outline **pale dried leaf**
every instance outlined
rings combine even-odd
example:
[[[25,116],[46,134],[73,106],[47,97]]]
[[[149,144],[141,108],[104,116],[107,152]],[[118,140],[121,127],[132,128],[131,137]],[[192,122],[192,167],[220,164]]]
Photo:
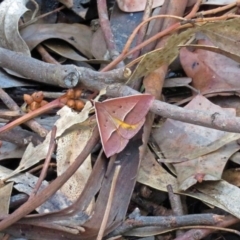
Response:
[[[21,16],[28,10],[25,6],[28,1],[29,0],[4,0],[0,5],[0,23],[1,21],[0,28],[0,45],[1,47],[25,54],[25,55],[30,56],[30,52],[27,45],[26,44],[20,35],[18,31],[18,22]]]
[[[8,214],[9,212],[9,208],[11,193],[12,193],[13,183],[9,183],[4,186],[0,188],[0,196],[1,200],[0,209],[1,214]]]
[[[238,218],[240,218],[240,209],[237,203],[239,202],[240,196],[240,189],[237,187],[222,180],[223,181],[205,182],[196,186],[197,190],[207,195],[212,198],[217,202],[224,206],[227,211]]]
[[[55,124],[57,128],[57,132],[56,137],[58,138],[62,135],[68,130],[69,130],[69,132],[75,129],[78,129],[78,125],[88,119],[89,113],[92,108],[93,110],[93,107],[90,101],[87,101],[85,105],[81,112],[77,112],[73,110],[66,106],[61,109],[56,113],[59,115],[60,115],[60,119],[57,120]]]
[[[137,181],[148,186],[161,191],[167,192],[167,188],[166,188],[169,183],[172,187],[174,192],[180,194],[190,196],[194,198],[198,199],[206,203],[217,207],[227,211],[227,209],[213,198],[204,193],[195,191],[195,192],[188,190],[184,192],[180,190],[179,192],[177,179],[167,172],[154,158],[153,154],[149,151],[148,151],[144,159],[141,163],[141,164],[137,178]]]
[[[180,122],[175,120],[167,119],[165,123],[162,126],[162,127],[153,131],[153,136],[163,153],[165,157],[169,159],[182,158],[193,159],[214,151],[218,149],[226,144],[239,138],[240,134],[230,133],[191,124]],[[212,103],[204,97],[198,94],[189,104],[184,107],[187,109],[192,109],[196,110],[207,111],[208,113],[217,114],[218,112],[222,114],[226,114],[230,116],[236,115],[233,109],[224,109]]]
[[[79,154],[83,151],[88,141],[92,134],[92,127],[90,126],[79,125],[76,129],[69,133],[65,134],[58,139],[57,158],[56,156],[57,162],[57,171],[58,177],[65,172],[76,159]],[[92,170],[90,154],[78,169],[65,184],[61,187],[60,191],[73,203],[80,195],[83,190],[90,175]],[[89,206],[87,211],[91,211],[93,202]]]
[[[20,35],[18,29],[18,23],[21,16],[28,10],[25,6],[28,1],[29,0],[4,0],[0,5],[0,23],[1,21],[0,28],[0,47],[8,49],[14,51],[22,53],[27,56],[31,56],[30,51],[27,45]],[[22,76],[15,72],[7,69],[4,69],[10,74],[15,76],[22,77]]]
[[[232,154],[240,149],[240,145],[235,141],[231,142],[231,143],[227,144],[216,151],[190,161],[174,164],[177,174],[179,185],[179,189],[184,190],[188,189],[199,181],[214,181],[221,180],[222,173],[229,158]]]

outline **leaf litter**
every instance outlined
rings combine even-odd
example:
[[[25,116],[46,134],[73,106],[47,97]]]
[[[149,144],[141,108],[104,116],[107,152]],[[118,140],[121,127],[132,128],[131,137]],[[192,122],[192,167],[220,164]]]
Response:
[[[41,65],[43,74],[50,74],[54,78],[59,70],[51,70],[53,66],[66,67],[61,76],[69,82],[77,78],[78,86],[73,90],[64,90],[39,82],[39,86],[23,87],[15,94],[6,89],[6,95],[1,95],[2,102],[12,111],[16,110],[12,97],[21,106],[23,93],[32,96],[41,87],[44,92],[45,102],[33,100],[35,104],[24,102],[31,107],[22,110],[22,115],[31,117],[26,120],[40,116],[44,119],[36,118],[27,130],[38,132],[39,128],[45,132],[54,125],[57,129],[54,137],[54,130],[48,132],[41,144],[34,145],[31,141],[27,146],[18,147],[14,139],[8,143],[1,134],[0,158],[1,162],[0,171],[1,183],[0,194],[4,201],[2,212],[4,215],[0,224],[0,230],[11,229],[23,223],[35,228],[28,230],[16,230],[14,237],[21,237],[22,231],[31,239],[39,239],[35,232],[44,229],[41,233],[44,239],[100,239],[114,237],[121,235],[126,239],[130,236],[140,237],[153,236],[177,230],[164,223],[169,218],[163,214],[163,222],[149,210],[155,206],[171,211],[177,227],[195,225],[217,225],[224,223],[227,214],[238,222],[240,218],[240,210],[238,206],[239,193],[239,132],[222,131],[233,119],[238,120],[239,114],[239,85],[238,81],[239,63],[239,21],[239,16],[229,13],[220,20],[216,17],[204,20],[209,15],[213,16],[220,9],[213,6],[225,5],[237,13],[237,4],[233,1],[226,2],[220,1],[190,1],[184,4],[193,11],[194,4],[204,17],[200,18],[193,12],[193,19],[174,23],[167,33],[165,44],[139,56],[132,54],[132,62],[127,59],[128,51],[119,54],[112,41],[111,28],[116,29],[117,16],[128,18],[131,11],[135,17],[139,10],[147,12],[147,5],[152,1],[142,1],[137,6],[134,0],[117,1],[109,10],[115,12],[110,17],[112,26],[103,21],[104,4],[100,0],[95,6],[99,11],[94,14],[94,9],[89,2],[73,1],[69,3],[62,1],[55,8],[59,18],[54,24],[46,19],[40,23],[41,11],[47,11],[41,3],[35,18],[24,17],[27,1],[3,0],[0,5],[0,11],[3,24],[0,30],[0,47],[28,56],[25,61],[36,59],[47,61],[48,65]],[[158,100],[147,99],[131,88],[135,86],[138,91],[154,94],[156,99],[160,99],[170,105],[174,103],[180,105],[183,113],[191,110],[206,116],[194,125],[186,114],[184,121],[178,121],[176,116],[161,118],[163,110],[155,104]],[[104,73],[105,59],[93,59],[93,55],[105,58],[109,54],[108,59],[119,60],[119,67],[123,66],[123,58],[127,64],[123,73],[129,72],[127,76],[121,76],[120,68]],[[6,63],[4,53],[0,51],[0,67],[7,71],[2,73],[11,79],[19,75],[12,64]],[[18,211],[8,214],[11,207],[11,198],[22,193],[30,198],[18,207]],[[98,14],[102,35],[94,34],[88,20],[93,20]],[[153,1],[151,8],[161,7],[163,14],[172,14],[165,1]],[[203,203],[199,212],[193,212],[188,205],[188,212],[184,212],[181,204],[186,204],[186,200],[193,205]],[[187,197],[180,202],[181,214],[176,214],[177,207],[172,203],[177,195],[183,195]],[[219,116],[226,120],[219,129],[215,125]],[[133,192],[143,202],[148,201],[144,206],[133,200]],[[2,122],[7,123],[11,119],[3,109]],[[66,7],[77,15],[71,17],[62,9]],[[110,86],[103,80],[107,77],[113,80]],[[59,114],[59,119],[52,123],[52,118],[55,114]],[[121,77],[126,81],[122,86],[117,83]],[[33,71],[33,67],[25,68],[26,74]],[[37,109],[32,112],[24,113],[26,109]],[[13,121],[14,126],[19,126],[18,119]],[[144,76],[144,88],[139,80]],[[105,93],[95,98],[103,88]],[[204,4],[213,4],[209,10]],[[131,104],[137,98],[140,104]],[[145,223],[144,215],[150,216]],[[99,73],[93,75],[89,69]],[[154,107],[158,108],[159,116],[153,115],[158,111]],[[148,148],[147,142],[151,147],[153,143],[157,146]],[[140,208],[140,213],[136,214],[136,208]],[[176,74],[172,79],[170,71]],[[161,197],[167,200],[155,201]],[[38,214],[30,214],[34,209]],[[190,213],[197,214],[192,219]],[[190,219],[185,225],[185,217]],[[136,38],[141,38],[140,31]],[[228,225],[223,225],[228,232]],[[205,214],[206,210],[213,215]],[[30,22],[20,22],[25,19]],[[61,109],[56,113],[56,107]],[[141,224],[136,224],[140,218]],[[184,234],[182,239],[188,239]],[[77,4],[81,5],[78,11]]]

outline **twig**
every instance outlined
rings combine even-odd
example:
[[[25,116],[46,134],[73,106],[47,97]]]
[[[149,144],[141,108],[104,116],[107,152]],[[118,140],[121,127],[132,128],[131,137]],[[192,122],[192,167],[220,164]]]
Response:
[[[52,155],[56,146],[55,138],[57,130],[57,127],[55,126],[53,126],[51,133],[49,147],[42,170],[37,182],[30,196],[29,200],[31,200],[37,193],[46,175],[47,169],[48,171],[49,164],[51,160]]]
[[[90,79],[94,79],[94,85],[103,84],[110,84],[116,82],[125,82],[129,76],[128,70],[122,68],[113,70],[109,72],[104,73],[95,71],[91,69],[82,67],[77,67],[73,65],[58,65],[45,63],[36,59],[29,57],[13,51],[2,48],[0,48],[0,66],[7,68],[16,72],[34,81],[60,86],[64,88],[71,88],[76,86],[79,82],[84,85],[88,86],[88,82]],[[96,90],[96,87],[87,88],[91,90]],[[18,63],[21,62],[21,64]]]
[[[142,21],[144,22],[145,21],[151,16],[153,1],[154,0],[147,0],[146,3],[145,9],[144,12]],[[145,36],[147,29],[148,25],[144,25],[139,31],[137,35],[136,45],[139,45],[143,40]],[[133,58],[131,59],[134,59],[138,57],[140,53],[140,50],[136,51],[133,55]]]
[[[37,165],[36,167],[29,170],[28,173],[34,173],[40,170],[40,168],[41,170],[44,165],[45,164],[43,164],[39,164],[41,165]],[[50,163],[49,166],[51,168],[56,168],[56,163]]]
[[[62,6],[52,11],[39,16],[36,18],[34,18],[24,24],[23,24],[20,26],[19,27],[20,30],[28,26],[42,18],[43,18],[51,14],[59,11],[65,8],[65,6]]]
[[[1,88],[0,89],[0,97],[2,100],[10,110],[17,111],[23,112],[21,110],[11,97]],[[35,132],[39,134],[41,137],[45,137],[47,135],[48,131],[35,121],[33,120],[26,122],[25,124],[31,129]],[[0,61],[1,63],[1,59]],[[20,65],[19,63],[18,65]]]
[[[98,0],[97,3],[99,19],[100,24],[105,40],[110,56],[112,60],[118,57],[119,56],[119,52],[117,51],[117,47],[115,41],[114,36],[111,30],[110,22],[109,21],[107,7],[106,0]],[[122,63],[118,66],[124,66],[124,64]]]
[[[40,43],[36,48],[37,50],[40,54],[42,58],[42,60],[48,63],[50,63],[60,65],[60,63],[53,58]]]
[[[98,235],[96,239],[97,240],[102,240],[103,236],[104,236],[104,232],[106,228],[108,219],[110,212],[112,204],[114,194],[118,177],[120,170],[121,166],[119,165],[117,166],[116,166],[113,177],[109,194],[108,203],[107,201],[106,209],[104,213],[103,219],[99,230]]]
[[[188,231],[183,235],[176,238],[175,240],[186,240],[186,239],[190,240],[201,239],[212,233],[216,231],[216,229],[208,229],[204,228],[206,229],[193,229]],[[216,224],[217,227],[226,227],[234,224],[239,223],[240,220],[237,218],[233,216],[229,215],[230,216],[226,216],[223,220]]]
[[[26,122],[35,117],[38,116],[43,113],[48,112],[46,111],[51,110],[54,108],[58,108],[63,106],[65,105],[61,102],[61,98],[58,98],[51,102],[38,109],[37,109],[32,112],[28,113],[4,126],[0,128],[0,133],[5,133],[5,132],[10,130],[19,125]]]
[[[239,231],[232,229],[219,227],[213,226],[193,226],[195,227],[191,226],[184,226],[182,227],[177,227],[179,228],[169,230],[169,231],[173,231],[179,229],[190,229],[195,228],[206,229],[210,229],[214,231],[218,230],[228,232],[233,233],[239,236],[240,236],[240,231]]]
[[[29,0],[34,4],[35,8],[35,9],[32,15],[31,20],[34,19],[39,10],[39,6],[37,2],[34,0]]]
[[[161,32],[162,27],[164,22],[164,18],[160,18],[155,20],[152,28],[150,33],[146,36],[146,39],[148,39],[153,36],[160,32]],[[153,50],[156,44],[156,41],[154,41],[149,44],[142,49],[141,52],[142,55]],[[160,7],[159,14],[156,15],[166,15],[168,7],[170,1],[164,1],[163,5]]]
[[[233,2],[235,3],[231,3],[225,6],[220,7],[205,11],[198,12],[196,15],[196,17],[201,17],[207,15],[213,15],[223,11],[225,11],[234,7],[237,5],[237,1]]]
[[[202,2],[202,0],[197,0],[197,1],[193,7],[190,13],[184,18],[189,19],[190,19],[196,16],[196,14]]]
[[[22,115],[21,111],[17,110],[10,111],[4,110],[0,110],[0,118],[9,119],[13,118],[14,117],[18,117],[22,116]]]
[[[170,228],[169,231],[173,231],[173,227],[175,231],[177,229],[175,228],[180,228],[180,227],[188,225],[193,226],[201,224],[207,225],[211,225],[215,224],[223,219],[224,217],[219,215],[211,214],[194,214],[190,215],[176,216],[160,217],[153,217],[137,216],[133,219],[129,219],[125,221],[122,225],[113,231],[110,235],[112,238],[112,236],[121,235],[131,230],[131,229],[150,226],[153,227],[159,227],[163,228],[164,232],[168,231],[167,228]]]
[[[182,205],[180,196],[174,193],[173,190],[172,186],[171,185],[167,185],[168,194],[170,203],[173,213],[173,215],[177,216],[181,216],[185,214],[184,213]],[[177,236],[179,236],[183,235],[184,232],[179,230],[177,230],[176,233]]]

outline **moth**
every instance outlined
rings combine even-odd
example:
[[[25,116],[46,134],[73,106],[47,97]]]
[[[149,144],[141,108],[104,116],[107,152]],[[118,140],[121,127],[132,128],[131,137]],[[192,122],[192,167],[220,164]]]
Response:
[[[111,99],[103,102],[95,102],[95,107],[97,122],[104,151],[107,157],[111,156],[122,151],[126,146],[130,139],[140,130],[143,125],[145,121],[145,117],[149,110],[154,99],[153,95],[145,94],[136,95]]]

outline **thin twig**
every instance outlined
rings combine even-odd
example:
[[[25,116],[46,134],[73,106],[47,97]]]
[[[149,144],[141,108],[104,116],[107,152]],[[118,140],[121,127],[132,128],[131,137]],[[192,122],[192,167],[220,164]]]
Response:
[[[1,88],[0,89],[0,97],[5,104],[9,109],[13,111],[17,111],[22,112],[20,108],[19,107],[9,95]],[[48,131],[43,127],[35,121],[33,120],[27,122],[23,122],[31,129],[35,132],[39,134],[40,136],[45,137],[47,135]]]
[[[146,3],[145,9],[144,12],[142,21],[144,22],[145,21],[151,16],[153,1],[154,0],[147,0]],[[148,26],[149,25],[144,25],[139,31],[137,36],[136,45],[139,45],[143,40],[145,36]],[[140,53],[140,50],[136,51],[133,55],[133,58],[131,59],[134,59],[138,57]]]
[[[231,3],[227,5],[220,7],[205,11],[198,12],[196,15],[196,17],[201,17],[207,15],[213,15],[219,13],[223,11],[225,11],[234,7],[237,5],[237,1],[233,2],[235,3]]]
[[[28,26],[42,18],[43,18],[51,14],[59,11],[67,7],[64,6],[62,6],[52,11],[41,15],[36,18],[32,19],[29,21],[19,26],[19,28],[20,30]]]
[[[52,155],[55,149],[56,145],[55,138],[57,130],[57,127],[55,126],[53,126],[51,133],[49,147],[44,163],[44,165],[42,169],[41,173],[35,186],[30,196],[29,200],[31,200],[37,193],[46,175]]]
[[[117,50],[117,46],[115,42],[114,36],[112,32],[108,16],[107,5],[106,0],[98,0],[97,3],[99,19],[100,24],[105,40],[110,56],[112,60],[117,58],[119,56],[119,52]],[[122,62],[119,66],[123,67],[124,65]]]
[[[40,54],[42,58],[42,60],[48,63],[50,63],[60,65],[60,63],[53,58],[40,43],[36,48],[37,50]]]

